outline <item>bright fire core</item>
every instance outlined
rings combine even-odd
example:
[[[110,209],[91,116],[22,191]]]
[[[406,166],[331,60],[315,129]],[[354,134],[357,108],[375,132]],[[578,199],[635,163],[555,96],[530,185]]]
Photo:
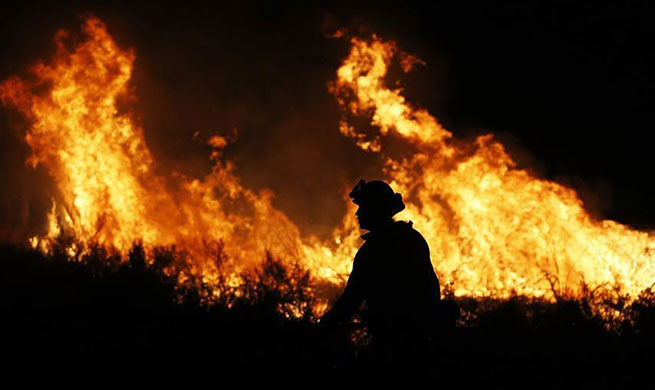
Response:
[[[56,36],[58,51],[52,63],[33,66],[30,78],[11,77],[0,84],[0,98],[3,105],[17,108],[31,124],[24,138],[32,150],[30,165],[44,164],[57,185],[45,234],[29,239],[33,246],[47,252],[62,233],[76,238],[69,250],[72,255],[97,244],[125,255],[137,240],[147,249],[176,245],[187,276],[198,277],[211,285],[223,271],[235,275],[260,263],[267,250],[283,261],[298,263],[311,271],[316,281],[342,283],[360,241],[352,204],[329,242],[303,234],[286,215],[272,206],[270,191],[255,192],[242,186],[231,162],[220,159],[226,140],[217,135],[209,140],[215,165],[211,173],[200,180],[177,174],[165,178],[155,173],[155,163],[140,128],[130,115],[118,111],[117,100],[130,95],[129,85],[135,54],[117,46],[101,21],[90,17],[84,24],[86,39],[70,51],[62,42],[63,31]],[[344,119],[339,128],[343,135],[354,139],[359,147],[373,153],[384,153],[382,138],[392,136],[409,144],[414,151],[400,160],[386,157],[384,176],[395,190],[403,194],[407,208],[398,218],[411,220],[430,244],[432,261],[442,284],[451,284],[457,296],[489,296],[502,298],[515,294],[552,299],[557,295],[576,298],[586,287],[611,289],[633,298],[655,283],[655,238],[649,233],[638,231],[612,221],[598,221],[591,218],[573,189],[538,178],[519,168],[492,135],[479,136],[473,143],[455,139],[430,113],[407,103],[400,90],[389,89],[384,80],[393,59],[407,72],[418,60],[399,51],[394,43],[372,38],[351,38],[351,49],[330,88],[347,115],[368,117],[376,134],[356,129]],[[221,271],[211,259],[211,247],[221,241],[230,261]]]

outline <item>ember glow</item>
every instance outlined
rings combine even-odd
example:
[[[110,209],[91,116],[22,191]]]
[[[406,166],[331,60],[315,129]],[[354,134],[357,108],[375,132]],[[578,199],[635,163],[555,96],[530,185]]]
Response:
[[[210,157],[215,163],[212,172],[200,180],[175,173],[169,178],[155,173],[156,162],[146,144],[142,130],[130,114],[118,110],[118,101],[130,96],[129,84],[135,56],[132,51],[119,48],[98,19],[88,18],[83,28],[87,38],[71,51],[62,43],[63,31],[56,36],[58,51],[52,63],[35,65],[29,79],[11,77],[0,84],[1,103],[18,109],[31,123],[24,140],[32,147],[31,165],[44,164],[57,184],[46,233],[30,239],[31,244],[47,253],[61,233],[75,237],[77,243],[67,249],[73,255],[97,244],[126,255],[135,242],[142,242],[146,249],[175,246],[185,267],[181,277],[193,275],[210,284],[223,272],[233,276],[258,264],[268,251],[281,260],[309,268],[317,282],[343,283],[360,239],[350,202],[342,222],[327,242],[301,233],[296,225],[272,204],[272,191],[255,192],[242,186],[231,162],[220,159],[227,140],[217,135],[207,141],[215,149]],[[399,90],[390,89],[384,81],[393,60],[405,71],[421,61],[398,50],[394,44],[374,38],[351,38],[352,47],[330,88],[347,114],[369,117],[377,134],[356,129],[344,119],[337,130],[369,152],[384,154],[382,137],[394,137],[412,146],[414,152],[402,159],[387,157],[384,175],[404,197],[408,207],[398,218],[411,220],[430,243],[433,263],[443,285],[453,283],[456,295],[506,297],[514,293],[551,299],[557,294],[576,297],[584,287],[607,288],[634,297],[655,282],[655,240],[652,235],[609,221],[595,221],[588,215],[574,190],[537,178],[519,168],[492,135],[480,136],[474,143],[456,140],[431,114],[408,103]],[[230,261],[219,270],[212,258],[212,246],[222,242]]]

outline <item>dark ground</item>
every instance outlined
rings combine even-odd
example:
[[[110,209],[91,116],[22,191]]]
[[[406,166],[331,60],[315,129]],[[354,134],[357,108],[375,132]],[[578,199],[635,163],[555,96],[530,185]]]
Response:
[[[295,273],[270,260],[251,280],[243,298],[232,298],[230,310],[223,301],[211,307],[199,305],[197,295],[188,292],[180,301],[180,291],[151,267],[144,267],[138,255],[120,267],[100,255],[84,260],[86,264],[67,261],[56,255],[47,257],[32,251],[5,246],[0,251],[3,270],[0,277],[4,370],[23,387],[51,387],[57,384],[89,388],[119,385],[123,387],[171,387],[178,384],[186,388],[220,386],[226,378],[247,382],[267,379],[300,384],[305,377],[321,380],[347,373],[382,379],[393,371],[388,368],[380,370],[364,337],[343,330],[325,329],[315,323],[313,313],[302,304],[311,301],[307,284],[297,279]],[[654,301],[650,298],[624,309],[631,322],[619,323],[615,330],[609,332],[599,319],[588,314],[584,301],[566,301],[550,304],[517,297],[506,301],[488,300],[458,300],[467,320],[434,344],[430,361],[420,371],[437,385],[462,388],[499,385],[524,388],[560,386],[607,387],[634,387],[645,380],[653,383]],[[288,319],[282,314],[288,305],[305,308],[305,319]]]

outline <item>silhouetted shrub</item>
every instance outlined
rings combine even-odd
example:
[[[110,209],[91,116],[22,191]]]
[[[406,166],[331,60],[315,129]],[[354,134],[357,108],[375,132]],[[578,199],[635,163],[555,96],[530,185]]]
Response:
[[[156,377],[166,384],[174,377],[183,384],[203,373],[210,379],[243,367],[303,372],[371,367],[370,340],[365,327],[330,329],[316,324],[317,287],[308,271],[294,263],[282,262],[269,253],[257,268],[241,276],[237,283],[223,274],[210,284],[194,277],[179,260],[187,254],[174,247],[154,248],[149,255],[138,242],[124,259],[102,246],[89,246],[88,250],[72,252],[57,247],[47,256],[35,250],[1,246],[0,303],[7,355],[13,356],[8,371],[22,372],[32,386],[73,379],[78,386],[90,386],[101,378],[130,381],[134,377]],[[507,299],[455,298],[463,313],[457,329],[435,342],[433,358],[436,374],[479,384],[497,383],[505,379],[526,382],[549,373],[542,383],[557,384],[572,375],[585,384],[631,383],[651,372],[655,314],[655,293],[649,290],[631,304],[610,292],[589,291],[578,300],[560,298],[555,302],[517,296]],[[208,244],[218,270],[229,265],[221,243]],[[597,304],[623,314],[618,326],[608,326],[607,316]],[[187,282],[181,283],[179,277],[184,273]]]
[[[256,305],[264,310],[272,310],[280,314],[287,319],[314,320],[316,316],[313,310],[315,306],[316,299],[312,292],[310,272],[296,264],[286,265],[275,258],[268,252],[263,262],[254,272],[244,275],[243,294],[240,301],[250,305]]]

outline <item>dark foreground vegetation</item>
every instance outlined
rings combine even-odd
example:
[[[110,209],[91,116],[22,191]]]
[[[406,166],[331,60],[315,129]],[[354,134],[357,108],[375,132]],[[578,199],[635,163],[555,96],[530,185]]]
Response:
[[[257,272],[249,275],[240,295],[227,293],[212,305],[203,304],[202,290],[182,289],[154,266],[145,265],[141,249],[135,248],[127,261],[120,263],[101,250],[82,262],[70,262],[63,254],[46,256],[35,251],[6,246],[0,248],[1,263],[0,276],[3,371],[12,388],[31,387],[53,387],[59,384],[86,388],[111,387],[222,387],[234,381],[244,384],[264,380],[300,385],[310,375],[314,382],[332,378],[335,372],[381,377],[392,372],[378,368],[365,328],[327,329],[316,323],[308,273],[284,266],[269,257]],[[561,386],[606,387],[642,387],[655,382],[655,298],[646,293],[637,303],[613,302],[619,315],[610,323],[593,312],[587,299],[549,303],[518,297],[506,300],[457,300],[464,313],[458,327],[433,343],[432,356],[422,372],[437,387],[510,386],[523,388]],[[162,251],[160,262],[167,256]]]

